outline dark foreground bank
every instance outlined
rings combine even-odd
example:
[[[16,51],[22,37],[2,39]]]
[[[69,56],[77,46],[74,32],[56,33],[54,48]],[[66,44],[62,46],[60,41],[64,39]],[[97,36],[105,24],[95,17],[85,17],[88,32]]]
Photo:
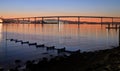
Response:
[[[18,60],[14,61],[19,65],[17,66],[13,69],[10,69],[10,71],[120,71],[120,47],[114,47],[116,48],[103,50],[92,52],[74,53],[69,56],[58,56],[53,58],[49,60],[47,58],[43,58],[43,59],[36,63],[36,61],[32,60],[34,61],[27,61],[25,65],[26,66],[21,66],[18,64],[22,61]],[[2,67],[1,70],[2,71]]]

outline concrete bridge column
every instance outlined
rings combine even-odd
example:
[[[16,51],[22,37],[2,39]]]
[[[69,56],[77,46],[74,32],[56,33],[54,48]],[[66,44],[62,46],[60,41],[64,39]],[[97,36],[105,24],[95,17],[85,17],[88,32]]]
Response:
[[[112,25],[114,22],[114,18],[112,18]]]
[[[60,24],[59,21],[59,16],[58,19],[58,24]]]
[[[101,25],[103,21],[103,20],[102,16],[101,19]]]
[[[80,24],[80,17],[78,17],[78,24]]]
[[[19,23],[19,19],[17,19],[17,23]]]
[[[35,20],[35,25],[37,22],[36,21],[36,17],[34,18]]]
[[[24,17],[23,20],[24,22]]]
[[[23,19],[23,24],[24,22],[24,17]]]
[[[44,24],[44,18],[42,16],[42,24]]]
[[[28,22],[30,22],[30,18],[28,18]]]

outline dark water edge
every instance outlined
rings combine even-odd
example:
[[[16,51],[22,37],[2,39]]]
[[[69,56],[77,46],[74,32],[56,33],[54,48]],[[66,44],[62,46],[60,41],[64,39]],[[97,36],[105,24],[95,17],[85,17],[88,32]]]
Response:
[[[91,52],[79,52],[73,53],[69,56],[63,55],[65,56],[57,56],[49,60],[47,58],[43,58],[42,60],[37,61],[33,60],[31,61],[27,61],[25,65],[24,66],[20,66],[20,62],[22,61],[18,60],[14,61],[16,62],[16,67],[12,69],[9,70],[12,71],[21,71],[19,70],[26,71],[119,71],[120,69],[120,47],[118,46],[119,47],[115,47],[111,49],[102,50]]]

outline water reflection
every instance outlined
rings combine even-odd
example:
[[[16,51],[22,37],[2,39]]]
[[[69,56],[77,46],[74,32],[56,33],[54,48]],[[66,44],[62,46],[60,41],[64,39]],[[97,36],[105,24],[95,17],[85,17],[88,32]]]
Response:
[[[111,48],[111,46],[118,46],[118,32],[120,32],[116,29],[109,29],[105,28],[108,27],[108,24],[89,24],[83,23],[85,24],[0,24],[0,29],[3,31],[0,31],[4,34],[0,34],[0,40],[4,40],[4,42],[6,38],[2,38],[2,36],[7,36],[8,39],[14,38],[12,39],[17,39],[25,41],[28,41],[32,43],[37,42],[37,44],[44,44],[47,46],[53,46],[53,45],[57,48],[61,48],[66,47],[67,51],[68,50],[74,51],[79,49],[83,51],[92,51],[96,50],[107,49]],[[2,55],[0,55],[0,58],[4,60],[0,60],[0,64],[8,62],[9,64],[13,64],[10,62],[12,62],[17,59],[25,60],[34,59],[42,57],[48,57],[51,55],[57,55],[57,52],[55,51],[49,51],[49,52],[44,48],[36,48],[35,46],[31,46],[24,44],[23,46],[22,44],[9,41],[8,40],[6,46],[2,47],[2,49],[0,49],[0,51]],[[4,55],[6,51],[7,55]],[[110,25],[113,26],[117,26],[115,25]],[[7,34],[4,33],[8,32],[7,33]],[[6,56],[6,58],[3,57]],[[0,43],[2,44],[1,41]],[[46,53],[45,55],[43,54]]]
[[[97,47],[102,47],[100,48],[99,48],[100,50],[103,47],[106,48],[110,46],[110,44],[114,45],[118,45],[117,40],[118,42],[118,37],[117,39],[118,34],[116,30],[114,29],[107,29],[105,28],[109,25],[105,25],[105,24],[101,26],[101,24],[80,24],[82,25],[74,24],[43,24],[45,25],[41,24],[8,24],[8,36],[6,37],[11,38],[25,40],[27,40],[31,42],[36,42],[40,44],[43,43],[47,45],[54,45],[59,48],[62,47],[66,47],[71,50],[76,50],[76,48],[79,49],[84,50],[82,51],[94,50],[98,49]],[[93,49],[90,48],[95,48]],[[92,41],[94,42],[91,42]]]
[[[0,23],[0,43],[2,40],[2,23]]]

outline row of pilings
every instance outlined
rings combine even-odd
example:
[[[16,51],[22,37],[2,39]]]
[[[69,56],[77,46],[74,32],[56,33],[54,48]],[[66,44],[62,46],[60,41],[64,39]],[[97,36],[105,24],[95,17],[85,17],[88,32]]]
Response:
[[[57,48],[54,46],[47,46],[44,44],[39,44],[36,42],[32,43],[28,41],[26,41],[15,39],[5,39],[8,41],[12,41],[16,43],[21,43],[22,45],[27,44],[30,46],[35,46],[37,48],[46,48],[47,51],[53,50],[57,50],[58,55],[59,54],[63,52],[70,53],[68,54],[76,53],[80,53],[80,49],[76,51],[72,51],[66,50],[66,47],[61,48]]]

